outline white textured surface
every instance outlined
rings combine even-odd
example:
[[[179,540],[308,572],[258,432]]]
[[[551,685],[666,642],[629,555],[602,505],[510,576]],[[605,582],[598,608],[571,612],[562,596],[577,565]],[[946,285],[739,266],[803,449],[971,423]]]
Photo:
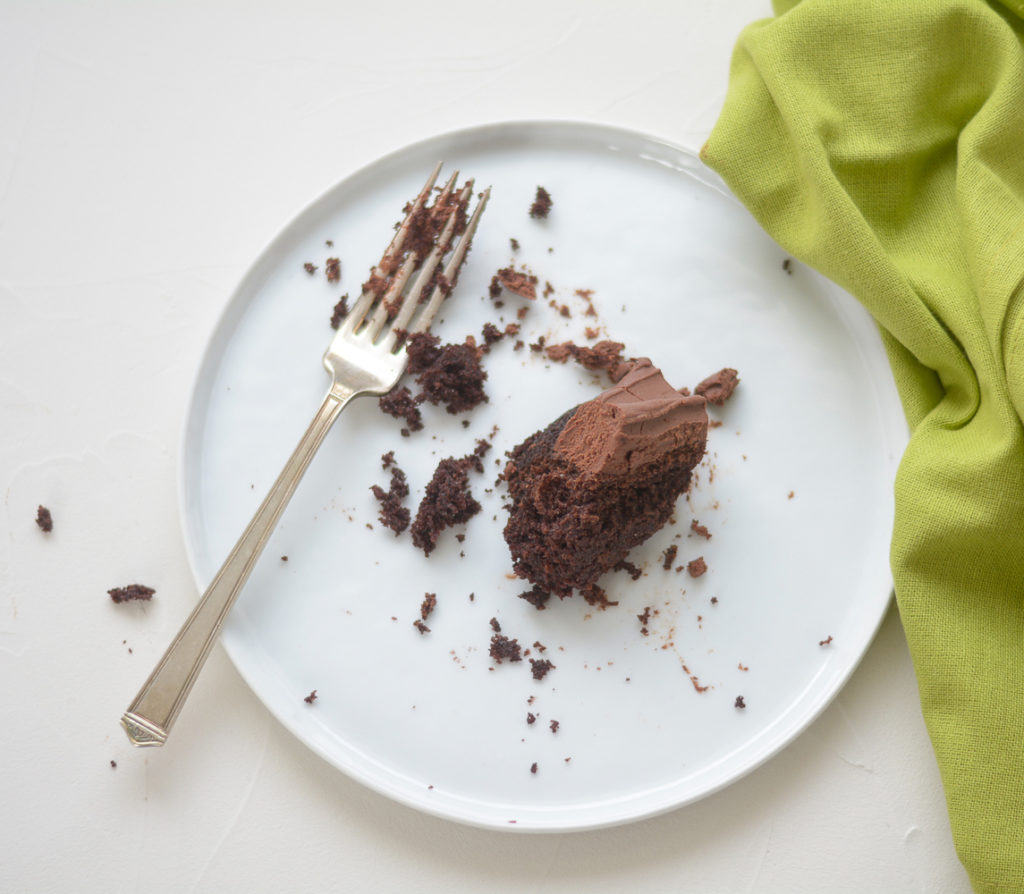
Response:
[[[892,609],[860,668],[832,706],[786,751],[724,792],[668,815],[619,829],[562,835],[512,836],[450,824],[394,804],[338,774],[272,720],[217,648],[167,749],[133,752],[115,721],[195,598],[177,520],[175,477],[179,434],[192,377],[208,332],[242,270],[285,219],[352,168],[422,136],[484,120],[549,116],[598,120],[661,134],[697,148],[711,128],[724,94],[729,53],[740,26],[769,12],[763,3],[523,3],[498,15],[477,4],[290,4],[273,12],[227,2],[202,5],[6,3],[0,9],[0,480],[3,491],[0,581],[0,789],[3,793],[0,889],[14,891],[444,890],[753,891],[967,891],[967,881],[954,855],[939,782],[898,617]],[[104,590],[136,578],[159,589],[149,606],[114,607]],[[32,522],[39,502],[54,510],[55,532],[45,538]]]

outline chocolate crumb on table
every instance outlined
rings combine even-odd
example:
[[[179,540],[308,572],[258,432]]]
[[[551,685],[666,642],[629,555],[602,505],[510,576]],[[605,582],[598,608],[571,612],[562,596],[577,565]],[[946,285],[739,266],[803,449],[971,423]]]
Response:
[[[328,281],[333,283],[340,280],[341,272],[340,258],[332,257],[326,260],[325,265],[325,273]]]
[[[707,565],[703,557],[699,557],[687,563],[687,570],[691,577],[697,578],[703,575],[707,570]]]
[[[501,633],[501,628],[500,624],[496,618],[492,617],[489,622],[490,626],[495,633]]]
[[[307,274],[312,275],[315,273],[318,267],[310,262],[306,262],[303,264],[303,268]]]
[[[37,515],[35,521],[39,528],[45,533],[50,533],[53,529],[53,522],[51,513],[49,509],[39,504],[37,511]]]
[[[735,369],[725,368],[706,378],[694,389],[696,394],[703,396],[710,403],[720,407],[724,405],[725,401],[732,395],[740,380]]]
[[[735,700],[734,707],[738,709],[744,709],[746,706],[744,698],[742,695],[738,695]]]
[[[530,772],[535,775],[538,771],[538,766],[537,762],[533,762],[530,768]]]
[[[303,698],[303,701],[308,704],[312,704],[316,701],[318,697],[317,690],[313,689],[308,695]]]
[[[530,217],[536,219],[546,219],[548,216],[553,205],[552,199],[548,191],[543,186],[537,186],[534,200],[530,207],[529,212]]]
[[[533,725],[536,721],[536,716],[532,712],[528,712],[527,717],[527,725]]]
[[[337,330],[344,319],[348,316],[349,312],[348,301],[349,297],[347,293],[342,295],[338,302],[334,305],[330,321],[331,328]]]
[[[518,251],[520,248],[520,244],[516,238],[510,236],[510,246],[512,251]]]
[[[825,640],[819,641],[819,646],[823,646],[822,647],[831,645],[833,641],[833,636],[829,635]]]
[[[552,719],[549,724],[552,733],[557,733],[560,725],[559,721]]]
[[[155,589],[138,584],[132,584],[125,587],[111,589],[107,591],[113,602],[118,604],[131,601],[149,601],[155,593]]]
[[[413,623],[413,626],[417,628],[421,635],[424,635],[430,632],[430,628],[420,619],[416,619]]]
[[[531,671],[533,678],[538,681],[543,679],[551,669],[555,669],[555,665],[548,659],[533,659],[529,659],[531,666]]]
[[[489,650],[489,655],[496,663],[500,664],[506,659],[511,662],[518,662],[522,661],[521,647],[516,639],[511,639],[504,635],[495,633],[491,638]]]

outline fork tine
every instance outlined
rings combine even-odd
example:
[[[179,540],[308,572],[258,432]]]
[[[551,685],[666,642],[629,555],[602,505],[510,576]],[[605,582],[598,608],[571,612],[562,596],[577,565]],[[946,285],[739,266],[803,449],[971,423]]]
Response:
[[[445,226],[428,257],[422,265],[413,284],[392,324],[392,331],[405,329],[417,307],[426,288],[431,281],[444,256],[450,248],[458,221],[459,211],[465,208],[472,194],[472,182],[465,185],[460,193],[457,206],[452,209]]]
[[[459,172],[455,171],[441,190],[431,210],[435,214],[439,210],[449,216],[441,236],[435,240],[426,263],[422,265],[411,294],[403,300],[401,295],[409,276],[422,259],[412,250],[408,256],[401,272],[375,307],[361,335],[374,341],[388,321],[395,316],[395,305],[415,304],[441,259],[448,249],[457,216],[458,208],[449,210],[448,206]],[[464,207],[467,197],[465,187],[457,200],[460,207]]]
[[[372,269],[370,283],[376,278],[387,277],[391,261],[400,253],[408,234],[415,216],[425,204],[433,188],[444,162],[438,162],[406,214],[378,264]],[[339,331],[351,332],[362,324],[363,318],[379,296],[371,289],[364,289],[350,311]]]
[[[460,269],[490,194],[490,188],[486,188],[481,195],[476,207],[462,234],[458,245],[443,272],[446,285],[439,285],[435,287],[424,309],[414,325],[408,330],[411,335],[427,331],[442,303],[454,286]]]

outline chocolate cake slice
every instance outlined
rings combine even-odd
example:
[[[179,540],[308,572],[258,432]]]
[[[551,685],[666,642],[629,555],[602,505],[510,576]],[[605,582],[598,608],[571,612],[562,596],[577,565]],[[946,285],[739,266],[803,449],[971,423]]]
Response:
[[[691,470],[704,456],[708,423],[704,397],[685,396],[674,390],[648,359],[639,359],[614,386],[592,400],[575,407],[513,449],[504,474],[511,499],[510,516],[504,532],[516,573],[542,590],[563,598],[578,590],[593,604],[608,604],[597,581],[669,520],[679,496],[689,487]]]

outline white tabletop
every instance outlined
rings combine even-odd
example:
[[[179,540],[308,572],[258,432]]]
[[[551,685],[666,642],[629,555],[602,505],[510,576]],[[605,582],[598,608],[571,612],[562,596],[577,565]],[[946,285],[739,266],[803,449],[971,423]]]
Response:
[[[213,323],[247,264],[297,210],[353,169],[424,136],[485,121],[543,118],[581,119],[631,127],[699,149],[723,103],[732,44],[742,25],[770,13],[766,0],[727,3],[523,2],[495,13],[469,2],[367,4],[310,2],[265,8],[222,0],[207,4],[3,4],[0,13],[0,470],[4,496],[0,562],[0,788],[3,794],[0,888],[5,891],[561,891],[969,891],[954,851],[939,776],[923,722],[906,642],[894,607],[850,683],[810,728],[767,764],[712,797],[659,817],[602,831],[529,835],[481,830],[416,813],[353,782],[309,751],[270,716],[217,647],[168,745],[160,750],[133,750],[117,724],[120,715],[196,598],[179,528],[176,483],[180,431],[195,370]],[[119,611],[105,591],[131,579],[155,584],[159,597],[141,611]],[[33,523],[39,503],[52,509],[55,531],[45,536]]]

